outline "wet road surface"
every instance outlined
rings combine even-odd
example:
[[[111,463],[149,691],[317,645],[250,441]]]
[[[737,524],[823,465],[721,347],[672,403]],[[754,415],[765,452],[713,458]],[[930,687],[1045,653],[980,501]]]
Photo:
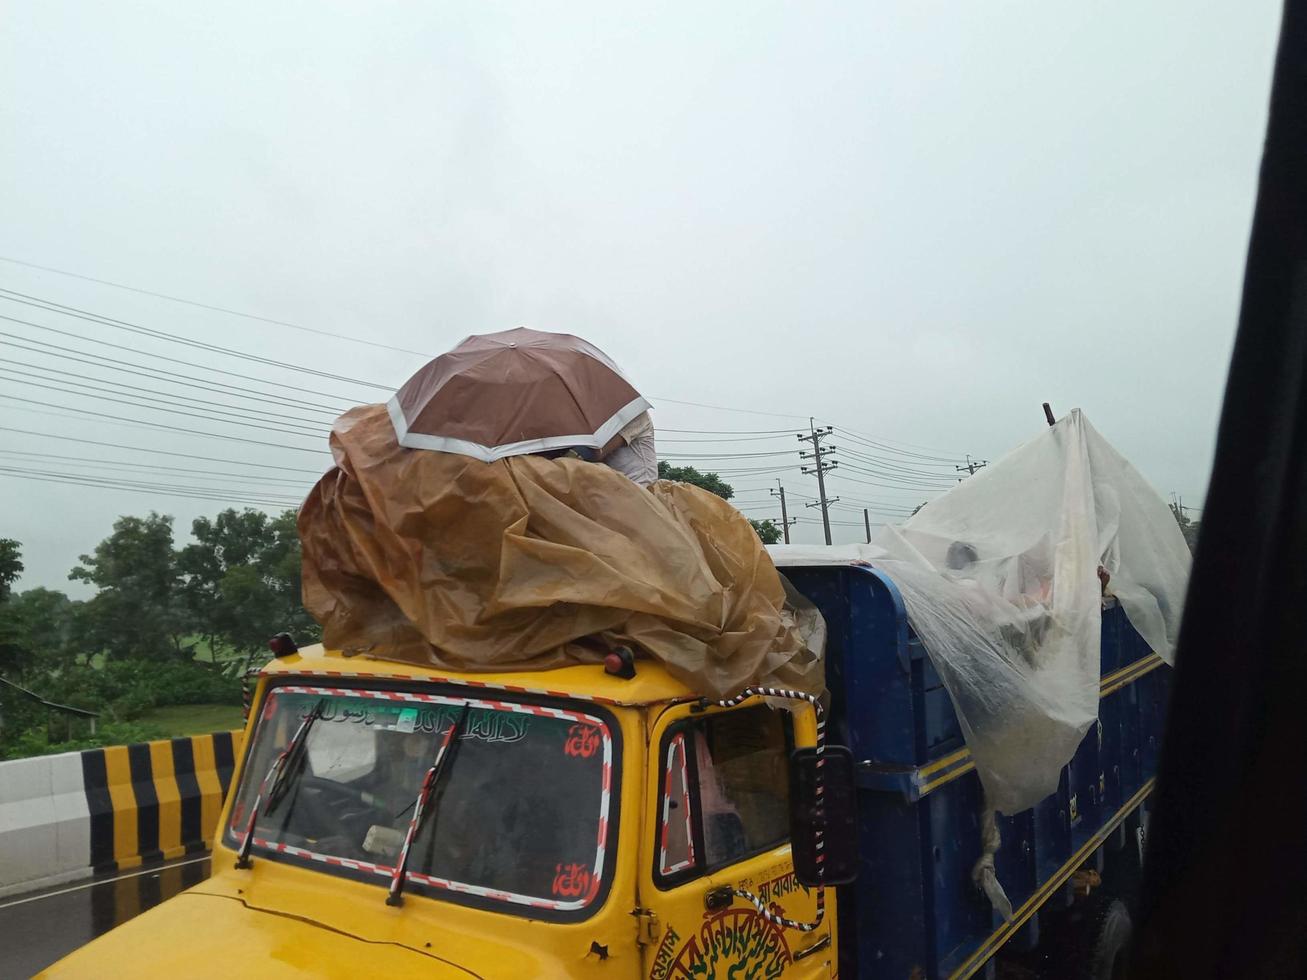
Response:
[[[211,859],[206,855],[189,857],[151,867],[144,867],[102,878],[60,886],[24,896],[0,899],[0,979],[26,978],[125,921],[208,877]]]

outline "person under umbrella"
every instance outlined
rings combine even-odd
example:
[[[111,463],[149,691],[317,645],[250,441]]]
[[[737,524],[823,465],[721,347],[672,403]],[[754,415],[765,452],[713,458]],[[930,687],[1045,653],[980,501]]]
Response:
[[[657,462],[650,406],[607,355],[583,339],[570,335],[519,328],[492,334],[471,336],[418,371],[400,388],[387,407],[399,443],[404,447],[462,454],[488,462],[525,454],[561,455],[574,452],[583,458],[605,462],[643,486],[657,480]]]

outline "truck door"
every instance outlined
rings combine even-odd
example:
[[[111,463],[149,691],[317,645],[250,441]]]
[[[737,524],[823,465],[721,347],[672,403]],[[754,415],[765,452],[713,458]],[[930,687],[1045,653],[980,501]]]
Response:
[[[652,978],[719,977],[830,977],[834,971],[834,891],[827,891],[827,918],[812,932],[783,928],[768,921],[751,903],[730,893],[733,887],[748,889],[787,918],[806,923],[816,916],[816,895],[796,883],[789,845],[789,759],[798,729],[800,744],[812,744],[812,710],[803,704],[792,714],[755,699],[728,710],[676,705],[659,716],[652,734],[647,798],[652,808],[642,847],[640,882],[645,975]]]

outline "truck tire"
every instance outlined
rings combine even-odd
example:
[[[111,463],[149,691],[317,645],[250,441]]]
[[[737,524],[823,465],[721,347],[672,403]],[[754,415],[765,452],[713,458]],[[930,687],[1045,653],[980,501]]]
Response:
[[[1129,911],[1121,900],[1108,896],[1101,896],[1087,912],[1083,924],[1084,951],[1080,966],[1083,980],[1120,980],[1125,975],[1126,947],[1131,939],[1133,928]]]

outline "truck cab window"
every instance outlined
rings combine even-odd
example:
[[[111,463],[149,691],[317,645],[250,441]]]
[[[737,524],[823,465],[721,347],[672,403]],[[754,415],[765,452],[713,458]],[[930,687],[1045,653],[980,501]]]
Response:
[[[412,690],[376,690],[284,685],[270,688],[252,738],[246,777],[238,789],[227,831],[227,844],[236,846],[251,825],[254,858],[306,862],[316,870],[387,884],[405,839],[414,805],[441,738],[456,718],[464,719],[407,860],[405,892],[537,917],[543,913],[581,917],[601,905],[614,849],[617,744],[613,729],[603,715],[559,706],[474,698]],[[262,795],[273,762],[315,710],[305,739],[303,761],[286,772],[281,802],[271,807]]]
[[[789,714],[762,705],[691,720],[677,727],[665,742],[658,852],[659,878],[681,880],[720,868],[784,843],[788,837],[788,755],[792,740]]]

